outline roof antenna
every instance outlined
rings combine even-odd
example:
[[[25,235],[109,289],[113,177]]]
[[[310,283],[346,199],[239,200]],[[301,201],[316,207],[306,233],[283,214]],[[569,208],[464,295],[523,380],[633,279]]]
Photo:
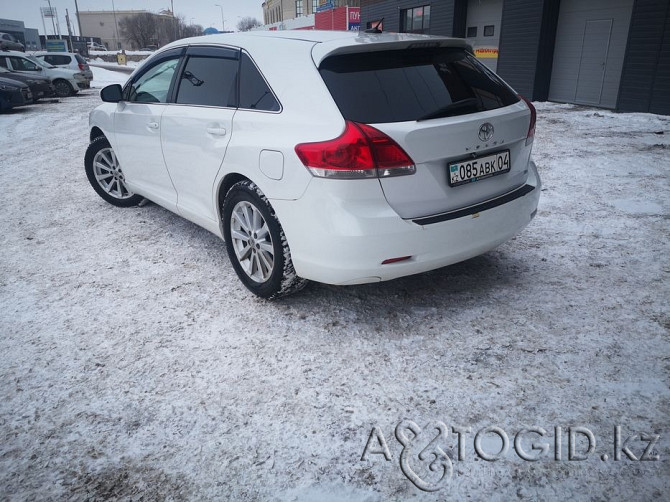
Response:
[[[365,33],[374,34],[381,34],[383,30],[379,29],[379,25],[381,27],[384,20],[384,18],[381,19],[381,20],[377,22],[377,24],[373,27],[365,30]]]

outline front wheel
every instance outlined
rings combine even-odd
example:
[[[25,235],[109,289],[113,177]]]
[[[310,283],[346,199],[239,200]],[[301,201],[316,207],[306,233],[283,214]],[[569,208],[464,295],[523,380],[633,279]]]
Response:
[[[136,205],[144,198],[131,192],[125,184],[125,177],[115,153],[104,135],[96,138],[90,143],[85,155],[85,169],[89,182],[100,197],[111,204],[121,207],[128,207]]]
[[[248,289],[259,297],[272,299],[288,295],[298,291],[306,285],[307,281],[297,276],[292,263],[289,247],[282,228],[270,203],[261,191],[253,182],[246,180],[237,183],[230,189],[223,203],[222,213],[225,241],[229,258],[239,278]]]

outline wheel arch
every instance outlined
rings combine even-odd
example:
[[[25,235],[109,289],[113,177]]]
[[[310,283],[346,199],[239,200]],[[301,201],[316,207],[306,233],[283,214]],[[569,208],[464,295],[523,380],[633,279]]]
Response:
[[[92,127],[90,132],[89,141],[91,142],[98,138],[99,137],[105,137],[105,135],[101,129],[96,126],[95,126],[93,127]]]
[[[219,226],[221,231],[221,235],[223,235],[223,228],[222,207],[226,196],[232,186],[237,183],[245,180],[254,181],[239,173],[229,173],[224,176],[219,185],[216,198],[216,210]]]

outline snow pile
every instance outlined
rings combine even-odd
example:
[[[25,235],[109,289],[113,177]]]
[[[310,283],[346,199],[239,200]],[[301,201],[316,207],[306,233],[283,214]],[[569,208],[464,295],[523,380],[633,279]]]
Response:
[[[121,73],[117,71],[113,71],[105,68],[90,66],[91,70],[93,73],[93,80],[91,83],[91,88],[100,88],[117,83],[123,85],[127,80],[129,76],[125,73]]]

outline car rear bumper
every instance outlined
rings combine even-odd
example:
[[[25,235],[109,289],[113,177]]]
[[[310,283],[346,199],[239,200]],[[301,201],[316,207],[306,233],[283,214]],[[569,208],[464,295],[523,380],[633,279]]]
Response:
[[[488,201],[447,218],[440,214],[435,222],[429,219],[403,220],[388,206],[377,180],[356,180],[349,182],[314,178],[302,198],[295,201],[271,200],[284,229],[291,249],[292,259],[297,273],[302,277],[324,283],[343,285],[383,281],[436,269],[480,255],[507,241],[523,229],[534,217],[539,201],[541,182],[534,163],[530,162],[528,180],[520,192],[507,194],[502,202]],[[407,256],[412,258],[383,265],[382,261]]]

